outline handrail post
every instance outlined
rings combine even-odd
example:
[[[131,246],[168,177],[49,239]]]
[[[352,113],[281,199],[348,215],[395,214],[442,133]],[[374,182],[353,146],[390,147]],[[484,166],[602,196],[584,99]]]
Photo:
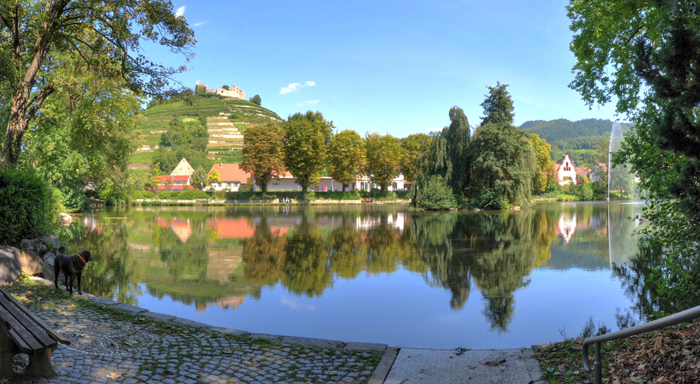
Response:
[[[595,344],[596,348],[595,354],[594,371],[594,384],[601,384],[602,380],[602,372],[601,353],[601,349],[600,342],[596,342]]]

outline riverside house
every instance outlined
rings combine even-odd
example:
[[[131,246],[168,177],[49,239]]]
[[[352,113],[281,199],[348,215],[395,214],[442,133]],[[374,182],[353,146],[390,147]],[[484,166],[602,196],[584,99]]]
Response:
[[[562,158],[555,163],[555,169],[556,181],[562,186],[571,183],[576,184],[576,176],[577,174],[576,169],[568,154],[564,154]]]
[[[217,191],[222,190],[236,192],[242,186],[248,185],[249,181],[252,182],[251,175],[240,168],[240,164],[236,164],[216,163],[209,172],[218,171],[220,182],[213,183],[212,188]],[[278,177],[273,177],[267,187],[267,191],[300,191],[301,187],[297,182],[296,178],[290,172],[286,172]],[[320,192],[337,191],[342,191],[343,184],[327,176],[323,176],[317,185],[310,187],[310,191]],[[379,187],[375,184],[366,176],[361,176],[356,182],[347,186],[345,191],[351,191],[355,189],[364,190],[368,190]],[[393,180],[388,190],[404,190],[404,178],[401,174]],[[255,189],[258,190],[260,186],[254,185]]]

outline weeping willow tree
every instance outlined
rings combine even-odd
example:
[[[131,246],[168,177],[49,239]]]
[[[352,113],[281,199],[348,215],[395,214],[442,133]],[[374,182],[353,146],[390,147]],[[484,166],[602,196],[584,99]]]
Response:
[[[412,205],[427,209],[445,209],[454,206],[456,200],[449,196],[464,196],[465,188],[469,182],[469,163],[468,159],[470,139],[470,129],[467,117],[461,108],[454,106],[449,110],[450,126],[444,128],[441,132],[432,134],[429,144],[418,161],[420,172],[413,185],[411,191]]]

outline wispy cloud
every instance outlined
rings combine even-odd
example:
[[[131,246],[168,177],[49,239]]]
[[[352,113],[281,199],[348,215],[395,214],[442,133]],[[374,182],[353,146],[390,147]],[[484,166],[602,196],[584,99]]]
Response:
[[[297,103],[296,106],[299,107],[306,105],[315,105],[321,102],[321,100],[317,99],[313,100],[305,100],[302,102]]]
[[[203,21],[203,22],[194,23],[193,25],[194,27],[198,27],[207,23],[207,21]]]
[[[281,304],[288,306],[291,309],[296,311],[297,310],[315,311],[316,309],[315,305],[310,305],[302,306],[298,301],[284,297],[281,300]]]
[[[302,88],[307,87],[314,86],[317,84],[313,81],[307,81],[303,83],[290,83],[287,87],[283,87],[280,91],[279,93],[281,94],[285,94],[297,91]]]
[[[178,8],[175,13],[175,16],[184,16],[185,11],[186,7],[187,6],[182,6]]]

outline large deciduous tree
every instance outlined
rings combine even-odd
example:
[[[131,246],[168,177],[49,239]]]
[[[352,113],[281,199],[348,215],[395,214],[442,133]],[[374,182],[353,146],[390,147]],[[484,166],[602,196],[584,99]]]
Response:
[[[535,153],[537,164],[537,169],[532,182],[533,186],[533,192],[538,193],[543,193],[548,187],[555,177],[555,165],[550,156],[551,145],[545,140],[539,137],[540,136],[534,133],[530,135],[530,142]]]
[[[643,214],[652,224],[647,230],[652,236],[645,237],[645,241],[662,249],[666,255],[649,280],[660,287],[674,287],[665,290],[664,299],[680,303],[679,308],[695,305],[700,298],[696,286],[700,273],[697,244],[700,240],[700,138],[700,119],[697,111],[700,106],[700,81],[698,66],[700,62],[700,11],[697,1],[681,0],[636,2],[595,0],[591,1],[572,1],[568,8],[571,28],[575,33],[571,48],[578,59],[573,69],[576,76],[570,87],[578,91],[589,105],[617,100],[616,109],[635,123],[634,129],[627,134],[621,149],[612,157],[615,164],[629,163],[640,181],[639,186],[648,191],[648,203]]]
[[[361,136],[353,130],[345,130],[338,133],[333,137],[329,152],[329,174],[333,179],[343,183],[343,193],[347,185],[355,182],[358,174],[362,171],[365,157],[364,144]]]
[[[470,147],[472,171],[471,176],[471,196],[475,204],[483,208],[504,208],[509,204],[519,205],[529,202],[532,191],[532,182],[537,170],[537,159],[528,134],[513,125],[513,105],[505,85],[499,85],[495,87],[488,87],[490,92],[483,104],[486,124],[482,124],[477,130],[474,138]]]
[[[0,3],[0,87],[9,93],[9,113],[0,165],[6,167],[16,163],[21,152],[23,135],[46,100],[60,85],[62,80],[55,70],[61,63],[58,53],[71,51],[76,53],[87,65],[88,70],[98,73],[102,76],[122,81],[124,85],[139,94],[152,95],[162,93],[168,88],[170,75],[182,71],[184,67],[173,69],[154,63],[142,54],[142,42],[150,42],[167,46],[172,50],[190,55],[189,49],[195,42],[192,31],[188,28],[185,18],[174,15],[170,0],[7,0]]]
[[[400,173],[400,162],[402,150],[398,139],[390,135],[380,135],[377,133],[369,133],[365,138],[365,151],[366,159],[365,172],[372,182],[380,186],[383,196],[386,192],[387,188]]]
[[[417,134],[412,134],[401,140],[401,146],[403,150],[401,162],[401,172],[403,173],[405,180],[413,182],[419,173],[419,159],[421,154],[429,148],[432,140],[432,137],[422,133]]]
[[[260,188],[264,195],[267,191],[267,187],[273,177],[283,175],[285,171],[283,146],[284,140],[284,131],[279,125],[271,122],[260,125],[249,126],[244,133],[244,146],[242,152],[243,160],[241,164],[241,169],[252,174],[253,179]]]
[[[305,114],[297,113],[289,117],[284,126],[285,135],[284,140],[285,166],[297,180],[298,184],[302,187],[302,194],[305,195],[309,187],[319,181],[323,170],[326,165],[328,147],[331,141],[333,124],[325,120],[320,112],[309,111]]]

